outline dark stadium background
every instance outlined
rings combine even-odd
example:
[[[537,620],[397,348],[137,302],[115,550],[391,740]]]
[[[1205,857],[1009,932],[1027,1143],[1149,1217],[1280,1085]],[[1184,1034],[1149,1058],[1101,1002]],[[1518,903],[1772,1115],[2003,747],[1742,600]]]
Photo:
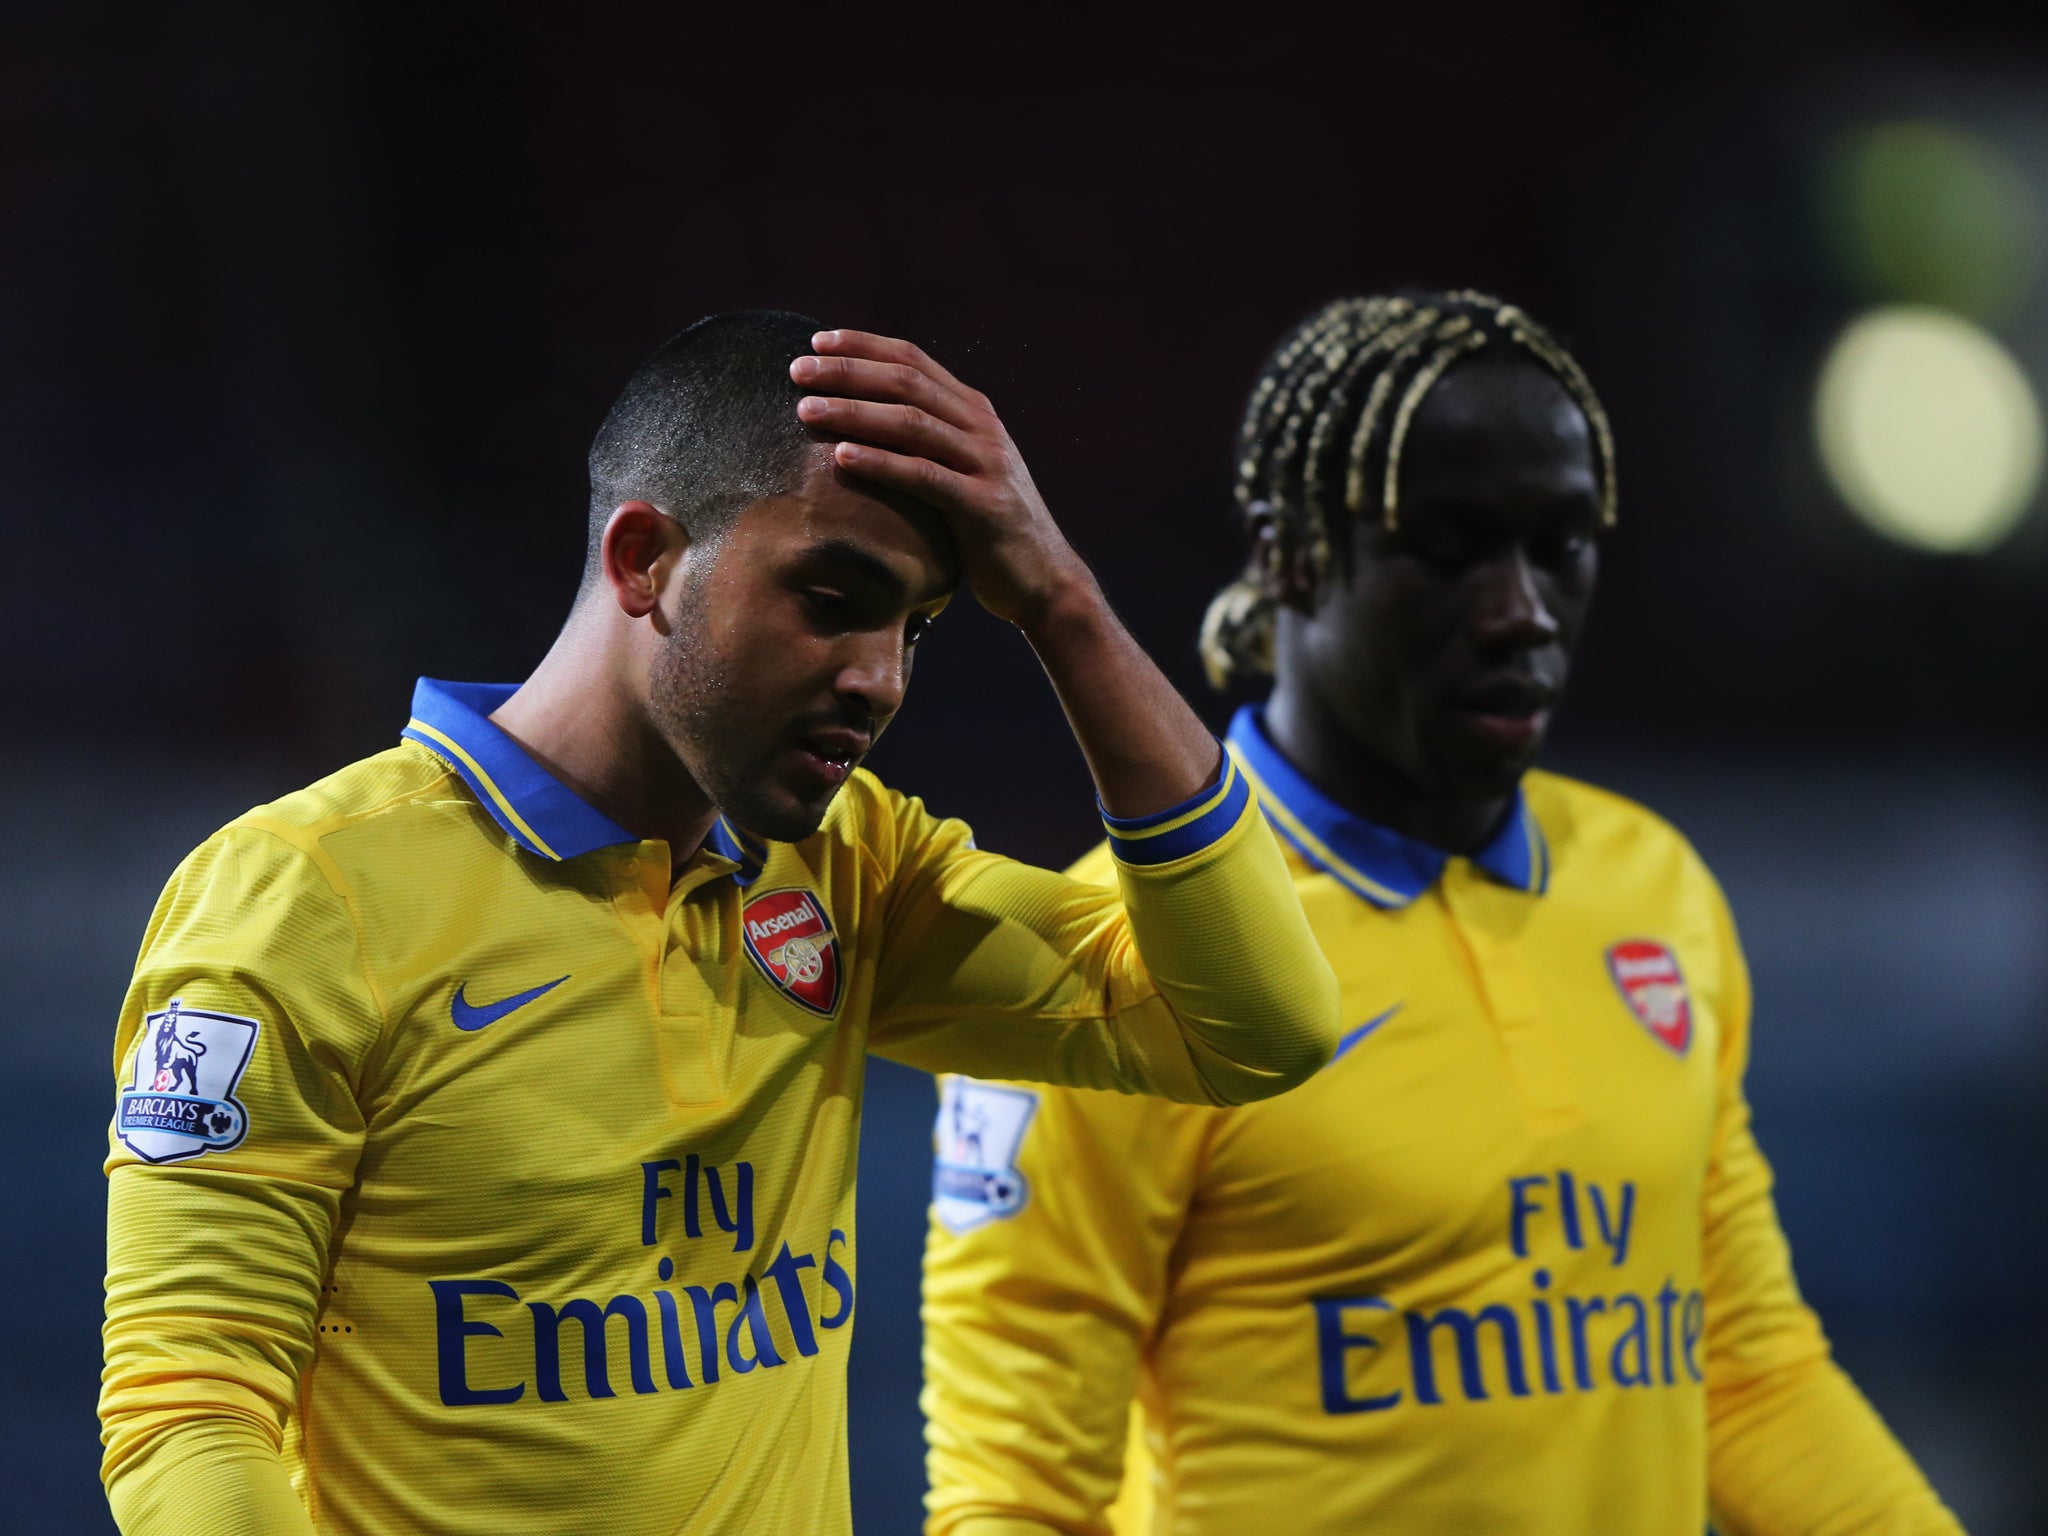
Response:
[[[109,1034],[144,918],[175,859],[228,816],[395,739],[413,677],[518,678],[548,644],[577,580],[586,442],[625,373],[669,331],[712,309],[768,303],[913,337],[997,400],[1052,503],[1144,641],[1201,698],[1191,632],[1236,554],[1226,495],[1233,414],[1270,338],[1331,293],[1405,283],[1488,286],[1524,302],[1570,337],[1607,400],[1619,440],[1623,516],[1552,761],[1640,797],[1687,829],[1727,884],[1751,951],[1759,999],[1752,1092],[1803,1279],[1852,1369],[1978,1535],[2045,1531],[2048,1011],[2048,506],[1988,557],[1916,556],[1858,531],[1818,471],[1807,420],[1822,347],[1869,295],[1832,254],[1820,182],[1834,138],[1868,120],[1954,121],[1989,140],[2048,198],[2048,26],[1984,4],[1708,3],[1163,9],[1054,24],[1035,8],[733,7],[311,4],[12,4],[0,26],[0,636],[4,636],[0,963],[10,1261],[0,1268],[0,1526],[103,1532],[94,1425]],[[1025,646],[966,604],[945,617],[876,767],[1005,852],[1060,863],[1095,836],[1087,780]],[[914,1283],[929,1151],[930,1083],[878,1063],[867,1104],[851,1431],[859,1529],[912,1530],[921,1488]],[[2000,335],[2048,387],[2048,295],[2035,276]]]

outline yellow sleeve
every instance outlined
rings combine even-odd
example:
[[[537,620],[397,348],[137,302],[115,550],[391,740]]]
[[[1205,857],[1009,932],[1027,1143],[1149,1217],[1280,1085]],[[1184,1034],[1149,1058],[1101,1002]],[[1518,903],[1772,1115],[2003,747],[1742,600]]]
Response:
[[[976,850],[964,824],[934,820],[919,804],[895,799],[890,909],[871,1015],[870,1044],[877,1053],[922,1069],[1156,1094],[1190,1103],[1235,1104],[1276,1094],[1305,1080],[1329,1060],[1339,1028],[1337,983],[1308,926],[1279,848],[1241,772],[1226,754],[1220,781],[1187,805],[1138,822],[1108,820],[1115,891]]]
[[[1753,1138],[1743,1081],[1748,1055],[1751,991],[1731,918],[1715,890],[1723,942],[1719,1111],[1703,1211],[1708,1332],[1709,1494],[1715,1528],[1725,1536],[1960,1536],[1961,1527],[1864,1397],[1832,1358],[1818,1319],[1797,1293],[1788,1247],[1773,1205],[1771,1169]]]
[[[1015,1148],[1011,1173],[1022,1200],[1008,1215],[935,1198],[925,1257],[923,1306],[929,1536],[1010,1536],[1057,1531],[1073,1536],[1108,1536],[1120,1486],[1141,1357],[1163,1307],[1171,1255],[1198,1175],[1206,1129],[1217,1112],[1145,1098],[1059,1088],[1040,1090],[946,1079],[936,1140],[941,1180],[958,1151],[960,1117],[974,1126],[973,1094],[1029,1094],[1036,1106]],[[981,1162],[999,1162],[1004,1149],[991,1147]]]
[[[102,1398],[103,1477],[118,1525],[127,1536],[181,1535],[202,1528],[211,1536],[311,1536],[313,1525],[292,1486],[280,1447],[301,1372],[311,1358],[330,1241],[343,1194],[352,1183],[364,1127],[358,1096],[363,1061],[382,1035],[383,1015],[363,969],[355,924],[322,856],[245,820],[218,834],[181,865],[158,902],[120,1018],[115,1054],[118,1105],[110,1133],[107,1290]]]

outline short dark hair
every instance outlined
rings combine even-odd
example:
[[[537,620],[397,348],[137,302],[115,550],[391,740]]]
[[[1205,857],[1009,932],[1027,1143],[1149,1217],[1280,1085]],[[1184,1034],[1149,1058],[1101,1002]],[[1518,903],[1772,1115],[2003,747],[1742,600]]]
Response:
[[[694,540],[717,536],[747,504],[795,489],[804,474],[812,439],[794,411],[803,392],[788,376],[791,360],[811,352],[817,321],[788,311],[748,310],[709,315],[666,341],[627,381],[595,437],[588,458],[590,492],[586,584],[596,575],[603,530],[614,509],[627,500],[648,500],[679,522]]]

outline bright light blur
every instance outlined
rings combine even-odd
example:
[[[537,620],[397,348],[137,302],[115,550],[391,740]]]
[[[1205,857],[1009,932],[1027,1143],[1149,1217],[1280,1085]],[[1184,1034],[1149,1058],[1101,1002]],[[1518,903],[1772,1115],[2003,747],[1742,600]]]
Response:
[[[1953,314],[1923,306],[1894,306],[1867,312],[1842,332],[1823,366],[1817,395],[1816,426],[1822,461],[1842,500],[1873,529],[1896,542],[1938,553],[1977,553],[2000,544],[2024,516],[2040,485],[2043,451],[2041,410],[2027,378],[2005,348],[1982,328]]]

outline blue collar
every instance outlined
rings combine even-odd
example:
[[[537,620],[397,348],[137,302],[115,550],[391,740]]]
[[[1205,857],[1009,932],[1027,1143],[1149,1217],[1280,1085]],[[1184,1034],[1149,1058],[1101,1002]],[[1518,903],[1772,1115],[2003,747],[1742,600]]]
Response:
[[[1258,791],[1264,812],[1277,831],[1311,863],[1378,907],[1403,907],[1422,895],[1438,880],[1452,855],[1362,819],[1336,804],[1288,762],[1266,734],[1260,710],[1247,706],[1237,712],[1228,731],[1228,744]],[[1540,896],[1547,888],[1551,862],[1545,838],[1518,787],[1508,816],[1494,836],[1469,859],[1496,882]]]
[[[411,719],[401,735],[428,747],[455,769],[502,828],[529,852],[556,861],[640,839],[596,810],[534,760],[487,717],[517,690],[517,684],[471,684],[420,678],[415,687]],[[767,844],[731,826],[721,815],[703,844],[706,851],[735,865],[735,879],[742,885],[751,883],[766,860]]]

